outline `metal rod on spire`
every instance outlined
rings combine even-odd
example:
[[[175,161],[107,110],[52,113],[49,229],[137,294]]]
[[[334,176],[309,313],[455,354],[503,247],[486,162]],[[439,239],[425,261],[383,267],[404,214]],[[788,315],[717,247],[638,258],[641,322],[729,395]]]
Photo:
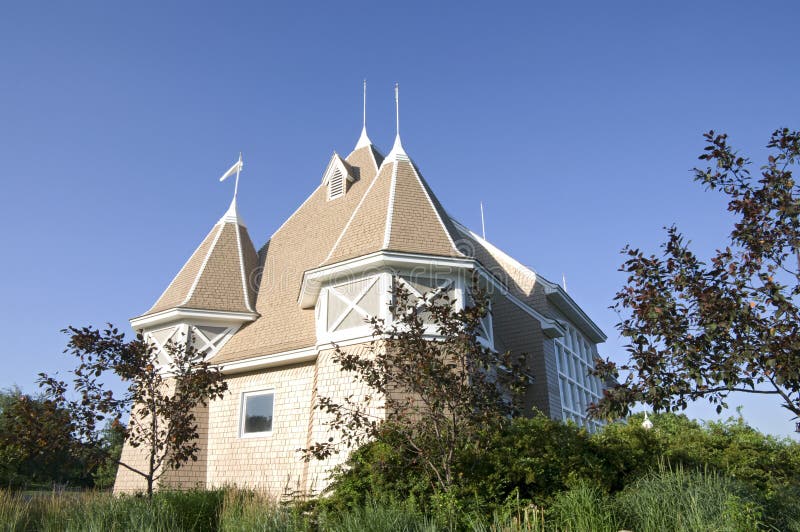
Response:
[[[395,83],[395,91],[396,113],[396,134],[399,138],[400,132],[399,108],[399,83]]]
[[[236,199],[238,195],[239,178],[241,170],[243,166],[242,159],[242,152],[240,152],[238,162],[236,174],[235,185],[234,195],[234,199]]]
[[[482,201],[480,203],[481,220],[482,230],[482,236],[485,241],[486,238],[485,228],[484,213],[484,209]]]
[[[363,81],[363,119],[362,126],[365,131],[366,128],[366,109],[367,87],[367,81],[365,78]]]
[[[562,273],[562,285],[564,292],[567,292],[567,285],[565,275],[566,274]]]

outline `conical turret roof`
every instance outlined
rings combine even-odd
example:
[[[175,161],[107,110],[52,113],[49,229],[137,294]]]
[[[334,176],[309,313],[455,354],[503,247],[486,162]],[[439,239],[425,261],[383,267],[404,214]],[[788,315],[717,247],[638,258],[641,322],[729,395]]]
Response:
[[[146,316],[177,308],[230,312],[254,312],[255,302],[255,287],[251,278],[258,262],[257,254],[246,228],[237,211],[235,197],[228,210],[207,235],[153,306],[142,316]]]
[[[331,264],[381,250],[452,257],[464,257],[455,244],[459,233],[417,168],[403,149],[398,136],[393,149],[381,165],[377,176],[371,184],[322,265]]]

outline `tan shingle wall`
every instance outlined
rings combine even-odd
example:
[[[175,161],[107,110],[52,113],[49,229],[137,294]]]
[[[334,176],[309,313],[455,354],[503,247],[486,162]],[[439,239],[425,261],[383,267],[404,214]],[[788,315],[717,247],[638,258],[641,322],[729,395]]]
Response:
[[[211,424],[209,438],[208,481],[210,487],[233,485],[249,488],[258,488],[278,497],[287,489],[302,489],[304,464],[295,449],[306,446],[314,364],[308,363],[269,370],[230,376],[227,380],[229,389],[224,398],[211,403],[209,413]],[[262,437],[241,437],[240,432],[242,397],[244,393],[271,389],[274,393],[272,434]]]
[[[341,463],[346,455],[337,455],[326,461],[303,462],[297,449],[305,448],[315,441],[326,441],[332,434],[324,425],[325,416],[312,408],[316,399],[315,388],[322,395],[340,398],[364,389],[358,385],[333,362],[331,349],[320,353],[316,362],[296,365],[231,376],[227,379],[229,390],[224,399],[215,401],[210,405],[209,416],[212,421],[208,441],[208,486],[213,487],[229,485],[259,489],[275,497],[285,496],[287,492],[319,491],[325,487],[330,467]],[[274,391],[273,432],[267,437],[246,438],[240,436],[242,393],[270,389]],[[344,348],[354,352],[367,353],[366,347],[358,345]]]
[[[343,372],[333,359],[333,350],[325,350],[320,353],[317,360],[317,373],[316,380],[318,395],[336,398],[340,401],[343,397],[353,394],[353,399],[362,398],[369,392],[366,386],[355,381],[352,374]],[[330,469],[346,460],[347,449],[343,448],[341,454],[335,455],[324,461],[310,461],[307,479],[308,492],[318,493],[327,486]],[[319,411],[314,411],[309,443],[327,441],[329,437],[333,437],[335,442],[339,441],[337,434],[330,431],[325,422],[331,420],[331,416]],[[342,348],[347,352],[364,356],[370,356],[371,350],[369,344],[360,344]],[[377,419],[382,418],[384,414],[381,401],[376,399],[370,412]]]

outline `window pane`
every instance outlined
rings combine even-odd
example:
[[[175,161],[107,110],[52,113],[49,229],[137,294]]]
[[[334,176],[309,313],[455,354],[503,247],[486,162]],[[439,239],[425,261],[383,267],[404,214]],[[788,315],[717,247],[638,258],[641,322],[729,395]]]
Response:
[[[254,395],[246,397],[245,402],[245,410],[244,433],[253,433],[264,432],[272,430],[273,406],[273,393],[266,394]]]

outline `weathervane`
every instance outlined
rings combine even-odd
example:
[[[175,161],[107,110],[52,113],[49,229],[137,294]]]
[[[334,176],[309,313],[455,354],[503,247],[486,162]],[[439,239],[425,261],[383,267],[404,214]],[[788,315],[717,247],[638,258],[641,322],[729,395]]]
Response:
[[[236,174],[234,194],[233,199],[236,200],[238,194],[239,178],[240,173],[243,167],[242,157],[242,153],[240,152],[238,161],[219,178],[220,183],[235,173]]]

